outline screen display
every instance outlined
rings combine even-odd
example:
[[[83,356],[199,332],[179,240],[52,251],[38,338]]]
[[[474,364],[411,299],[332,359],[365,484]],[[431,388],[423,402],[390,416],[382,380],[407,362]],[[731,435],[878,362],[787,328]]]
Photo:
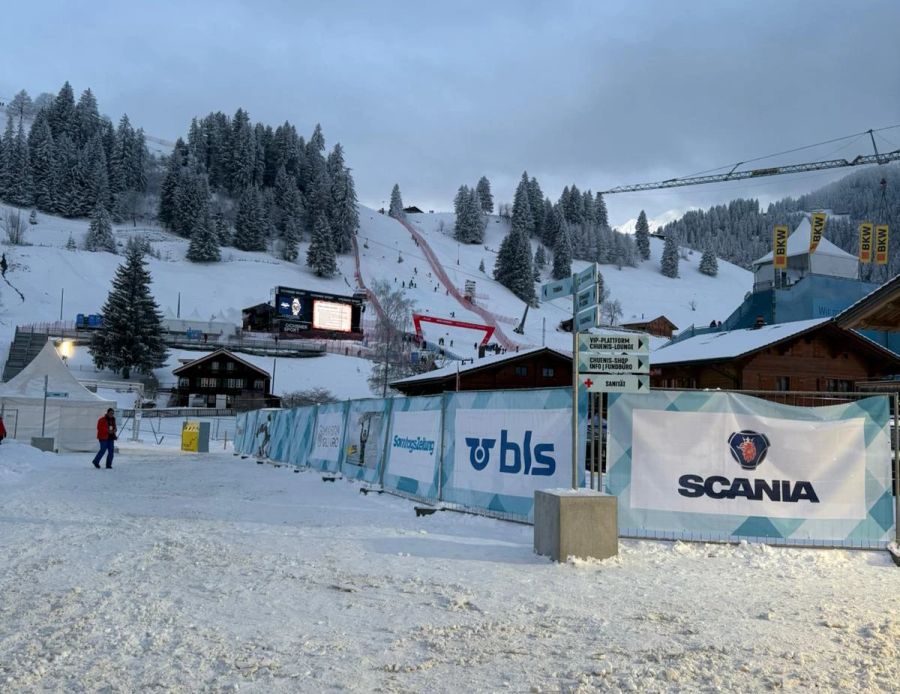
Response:
[[[312,323],[314,328],[319,329],[346,332],[350,332],[352,328],[352,308],[350,304],[339,303],[319,300],[313,300],[313,318]]]
[[[276,310],[279,315],[289,320],[310,320],[304,309],[304,302],[299,294],[283,293],[276,294]]]

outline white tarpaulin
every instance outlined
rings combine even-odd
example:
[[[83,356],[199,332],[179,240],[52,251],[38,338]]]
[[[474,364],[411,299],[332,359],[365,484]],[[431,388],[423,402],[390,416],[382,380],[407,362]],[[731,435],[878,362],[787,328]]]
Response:
[[[0,385],[0,400],[4,409],[17,410],[16,439],[28,443],[32,437],[42,436],[42,421],[44,417],[44,399],[45,377],[47,384],[46,417],[43,428],[43,436],[54,437],[57,448],[78,451],[92,450],[97,447],[96,424],[107,408],[117,406],[114,401],[104,399],[86,389],[70,372],[49,340],[39,354],[16,376],[8,382]],[[13,436],[13,431],[8,431],[8,436]]]
[[[652,411],[635,409],[633,413],[633,459],[641,471],[631,482],[631,507],[679,512],[726,514],[802,519],[827,518],[864,519],[867,512],[864,486],[866,455],[863,418],[829,421],[803,421],[733,413]]]

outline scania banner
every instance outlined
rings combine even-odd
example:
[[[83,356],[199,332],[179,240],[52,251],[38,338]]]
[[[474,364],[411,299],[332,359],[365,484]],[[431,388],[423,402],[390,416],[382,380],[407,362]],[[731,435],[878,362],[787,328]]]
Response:
[[[855,546],[880,546],[889,540],[893,525],[887,397],[871,397],[849,404],[810,408],[790,407],[739,394],[692,392],[658,392],[647,395],[611,397],[607,490],[619,497],[619,525],[625,535],[695,539],[733,539],[748,537],[795,543],[827,542]]]

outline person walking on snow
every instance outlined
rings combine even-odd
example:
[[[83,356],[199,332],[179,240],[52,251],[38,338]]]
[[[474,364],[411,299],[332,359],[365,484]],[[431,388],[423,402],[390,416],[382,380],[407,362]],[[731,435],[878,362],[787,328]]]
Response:
[[[3,420],[2,416],[0,416],[0,443],[2,443],[2,441],[7,435],[6,429]]]
[[[99,450],[92,462],[94,467],[100,469],[100,461],[105,451],[106,454],[106,469],[112,468],[112,463],[114,455],[114,442],[116,439],[116,421],[113,408],[109,408],[103,416],[98,419],[97,426],[97,436],[100,446]]]

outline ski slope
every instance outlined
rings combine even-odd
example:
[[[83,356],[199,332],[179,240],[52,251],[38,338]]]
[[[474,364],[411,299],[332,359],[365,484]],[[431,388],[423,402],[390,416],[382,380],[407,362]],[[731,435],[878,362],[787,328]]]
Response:
[[[378,280],[404,292],[422,315],[477,324],[494,323],[506,337],[508,349],[543,345],[563,350],[571,349],[571,334],[559,331],[559,323],[571,316],[571,300],[559,299],[528,310],[522,335],[512,332],[524,315],[526,305],[491,277],[497,251],[509,225],[497,216],[489,217],[484,244],[472,245],[458,244],[452,236],[454,217],[448,213],[409,215],[407,222],[415,233],[398,221],[361,205],[358,240],[359,270],[363,283],[371,289]],[[356,258],[349,254],[338,259],[339,274],[329,279],[318,278],[303,265],[307,244],[300,244],[300,262],[288,263],[269,254],[222,248],[222,262],[202,266],[184,261],[188,241],[156,227],[135,229],[127,225],[115,226],[116,241],[123,247],[130,235],[147,236],[160,258],[148,258],[153,293],[162,311],[174,316],[180,303],[180,317],[204,320],[222,316],[239,325],[241,309],[270,299],[270,291],[276,284],[348,295],[356,288]],[[70,235],[80,245],[88,226],[88,220],[70,220],[38,213],[38,224],[27,228],[27,246],[3,246],[9,266],[6,278],[12,286],[0,285],[0,363],[5,362],[15,325],[74,319],[76,314],[100,312],[121,256],[103,252],[69,251],[65,247]],[[681,328],[725,319],[752,287],[751,273],[719,260],[719,275],[713,279],[698,273],[699,253],[680,261],[681,278],[669,280],[658,272],[662,241],[651,237],[651,258],[635,268],[600,267],[608,294],[621,302],[624,312],[621,322],[651,319],[663,313]],[[328,361],[285,359],[278,362],[277,394],[298,384],[326,386],[341,397],[359,397],[367,392],[364,382],[372,362],[346,357]],[[442,342],[448,354],[472,358],[485,332],[426,323],[422,328],[427,341]],[[467,280],[475,280],[477,310],[460,299]],[[172,360],[158,376],[163,383],[171,381]],[[113,374],[86,373],[83,378],[114,378]],[[429,261],[426,246],[441,269],[440,274]],[[363,315],[367,325],[375,319],[374,310]],[[576,260],[572,269],[581,270],[588,264]],[[349,378],[336,378],[334,374],[350,372]],[[90,370],[89,360],[80,367]],[[487,322],[480,313],[490,314]]]

